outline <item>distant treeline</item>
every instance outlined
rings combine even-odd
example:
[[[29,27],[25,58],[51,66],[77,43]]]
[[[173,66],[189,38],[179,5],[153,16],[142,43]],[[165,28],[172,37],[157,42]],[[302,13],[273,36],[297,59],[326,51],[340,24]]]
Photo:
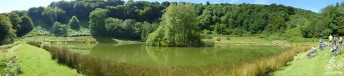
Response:
[[[315,13],[311,11],[282,5],[273,4],[269,5],[249,4],[230,4],[226,3],[216,4],[211,4],[208,2],[205,4],[191,4],[195,7],[197,18],[197,26],[202,30],[202,34],[235,35],[243,36],[260,35],[265,37],[272,36],[278,36],[288,38],[292,38],[296,37],[300,38],[305,37],[324,37],[330,34],[344,35],[344,24],[344,3],[338,3],[334,5],[330,5],[322,10],[321,13]],[[17,30],[19,29],[18,25],[23,26],[22,22],[15,22],[19,20],[17,16],[21,17],[26,16],[30,17],[35,25],[50,29],[54,32],[59,31],[65,32],[64,30],[72,28],[72,29],[77,30],[82,27],[88,29],[92,23],[91,13],[93,10],[95,19],[104,20],[95,24],[102,27],[99,29],[91,29],[92,32],[100,30],[101,33],[96,36],[120,38],[125,39],[146,40],[148,34],[156,30],[162,20],[162,15],[166,12],[166,8],[177,2],[160,2],[136,1],[130,0],[126,2],[119,0],[76,0],[74,1],[64,1],[52,2],[48,7],[33,7],[27,10],[21,11],[13,11],[10,13],[1,14],[10,19],[0,19],[5,22],[0,26],[5,28],[6,20],[9,20],[13,29]],[[56,36],[67,36],[63,33],[57,32]],[[16,33],[20,35],[25,35],[27,30],[26,29],[23,33]],[[95,11],[96,10],[104,12],[97,14]],[[2,41],[5,38],[0,38]]]

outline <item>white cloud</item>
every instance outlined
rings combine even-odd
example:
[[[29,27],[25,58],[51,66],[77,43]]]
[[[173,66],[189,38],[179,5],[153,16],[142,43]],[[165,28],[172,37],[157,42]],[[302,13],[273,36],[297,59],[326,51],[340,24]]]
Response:
[[[255,0],[254,4],[268,4],[270,2],[267,0]]]

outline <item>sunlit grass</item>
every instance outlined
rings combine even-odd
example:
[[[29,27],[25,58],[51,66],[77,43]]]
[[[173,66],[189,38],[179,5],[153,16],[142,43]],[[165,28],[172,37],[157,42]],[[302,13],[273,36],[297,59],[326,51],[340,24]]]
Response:
[[[305,45],[302,47],[297,47],[290,50],[274,56],[258,59],[256,61],[249,63],[251,62],[238,66],[233,66],[232,70],[231,75],[236,76],[261,76],[266,75],[281,68],[281,67],[286,66],[288,62],[292,61],[294,58],[298,53],[307,51],[310,47],[309,45]]]

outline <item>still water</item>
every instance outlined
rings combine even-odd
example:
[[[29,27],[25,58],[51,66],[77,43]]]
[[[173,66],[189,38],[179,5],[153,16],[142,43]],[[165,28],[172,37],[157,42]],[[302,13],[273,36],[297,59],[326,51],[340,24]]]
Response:
[[[238,45],[220,44],[216,44],[215,47],[161,47],[147,46],[144,44],[133,44],[125,45],[103,44],[99,44],[89,49],[87,55],[95,56],[113,60],[117,62],[121,62],[141,66],[164,66],[193,67],[213,66],[222,65],[226,65],[241,64],[246,62],[253,61],[258,58],[263,57],[274,55],[290,49],[290,47],[277,46],[271,45]],[[78,50],[75,47],[74,50]]]

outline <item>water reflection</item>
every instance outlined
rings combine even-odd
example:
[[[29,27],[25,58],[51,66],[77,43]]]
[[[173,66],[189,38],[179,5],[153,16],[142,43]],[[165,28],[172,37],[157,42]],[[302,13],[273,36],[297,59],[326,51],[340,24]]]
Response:
[[[114,60],[119,62],[123,62],[143,66],[203,66],[229,64],[238,64],[252,60],[260,57],[272,55],[288,49],[290,49],[286,47],[273,46],[239,45],[217,45],[214,47],[198,47],[200,48],[192,47],[185,47],[181,48],[179,47],[161,47],[147,46],[144,44],[117,45],[111,44],[98,44],[92,48],[90,54],[94,56],[102,57]]]

